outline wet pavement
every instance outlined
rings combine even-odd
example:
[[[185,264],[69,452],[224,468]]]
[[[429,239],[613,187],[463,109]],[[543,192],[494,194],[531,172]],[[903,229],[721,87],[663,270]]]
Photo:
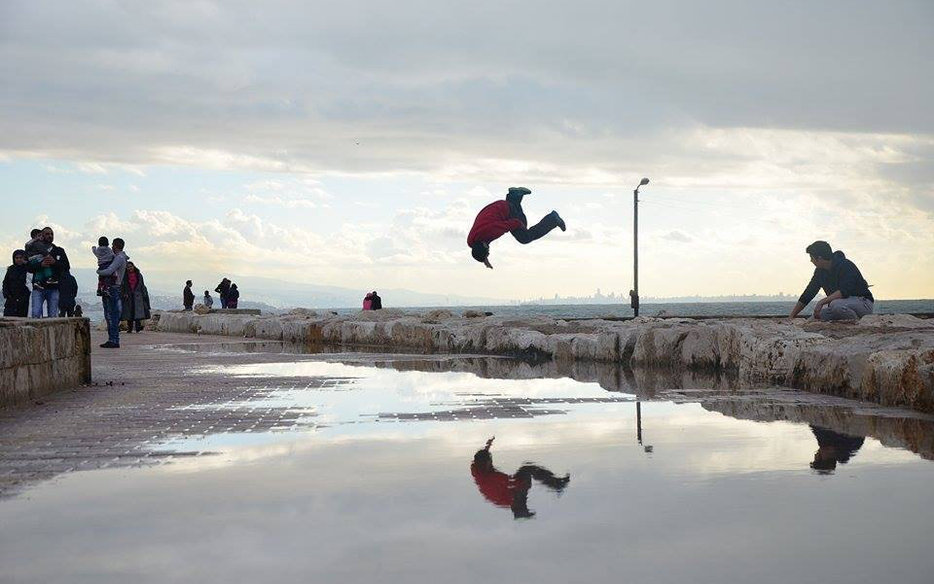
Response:
[[[121,350],[94,354],[94,386],[59,393],[26,408],[0,411],[0,582],[327,582],[518,581],[783,582],[930,582],[933,571],[934,417],[776,388],[741,388],[727,380],[618,371],[564,370],[554,364],[529,364],[499,358],[353,353],[305,354],[299,346],[148,332],[125,338]]]

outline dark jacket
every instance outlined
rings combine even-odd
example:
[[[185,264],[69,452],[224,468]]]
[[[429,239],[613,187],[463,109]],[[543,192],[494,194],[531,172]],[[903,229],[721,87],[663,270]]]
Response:
[[[14,263],[8,267],[3,282],[2,290],[5,301],[4,312],[4,316],[19,316],[23,317],[27,316],[28,309],[31,293],[26,283],[28,274],[27,268],[25,264],[19,266]],[[21,249],[19,253],[23,253]]]
[[[121,289],[123,301],[121,320],[145,320],[151,318],[150,303],[149,293],[144,281],[142,273],[137,270],[138,282],[135,290],[131,290],[129,282],[129,271],[125,272]]]
[[[215,289],[214,291],[226,298],[228,293],[230,289],[231,283],[228,279],[224,278]]]
[[[382,309],[381,297],[374,293],[372,298],[371,309],[376,310]]]
[[[76,302],[76,298],[78,293],[78,285],[74,276],[69,272],[63,274],[59,284],[59,307],[68,309],[73,308]]]
[[[183,303],[184,307],[188,308],[192,307],[194,302],[195,298],[190,286],[185,286],[183,293]]]
[[[806,305],[814,298],[819,290],[823,288],[824,294],[829,295],[839,290],[844,298],[853,297],[862,297],[874,302],[874,300],[867,283],[854,263],[846,258],[842,251],[833,252],[831,268],[827,269],[815,268],[814,273],[807,287],[800,297],[799,302]]]
[[[4,299],[15,298],[29,298],[31,294],[26,282],[27,278],[27,272],[26,265],[17,265],[13,264],[8,267],[3,282],[2,290]]]

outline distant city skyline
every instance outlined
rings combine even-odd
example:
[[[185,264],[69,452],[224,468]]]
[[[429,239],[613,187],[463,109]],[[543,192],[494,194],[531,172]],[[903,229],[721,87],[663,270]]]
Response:
[[[881,299],[934,297],[934,76],[924,74],[934,50],[934,3],[912,1],[785,3],[595,1],[545,5],[527,0],[502,5],[389,3],[377,0],[342,3],[267,1],[260,12],[244,2],[56,3],[11,0],[0,4],[0,175],[5,209],[0,218],[0,244],[9,252],[24,245],[31,227],[51,225],[77,268],[95,267],[89,248],[100,235],[122,236],[141,271],[162,274],[166,282],[222,273],[353,289],[393,288],[433,294],[510,299],[579,295],[595,289],[628,291],[632,286],[632,189],[644,175],[652,180],[640,194],[640,293],[657,297],[802,290],[813,270],[803,249],[822,238],[856,262]],[[532,188],[524,208],[531,222],[556,208],[569,228],[526,246],[507,235],[492,244],[491,271],[471,259],[465,237],[478,210],[512,186]]]

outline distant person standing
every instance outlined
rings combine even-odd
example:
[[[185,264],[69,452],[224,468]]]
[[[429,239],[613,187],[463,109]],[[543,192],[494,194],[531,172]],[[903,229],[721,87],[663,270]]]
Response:
[[[202,299],[202,304],[208,309],[212,308],[214,302],[208,290],[204,290],[204,295]]]
[[[129,261],[126,265],[126,269],[121,287],[121,291],[123,298],[122,314],[121,318],[127,322],[127,333],[139,332],[143,331],[142,320],[147,320],[151,318],[149,293],[146,287],[142,273],[138,270],[133,262]]]
[[[237,285],[235,283],[231,283],[230,289],[228,290],[227,303],[227,309],[237,309],[240,295]]]
[[[31,293],[27,285],[28,272],[26,267],[27,259],[25,250],[15,250],[12,255],[12,263],[7,269],[2,287],[4,300],[4,316],[13,317],[27,317],[29,304]]]
[[[866,281],[857,267],[851,260],[847,259],[842,251],[833,252],[831,247],[826,241],[816,241],[806,248],[811,262],[815,267],[811,280],[789,315],[793,318],[798,315],[816,295],[821,288],[827,296],[815,304],[812,317],[823,321],[856,320],[874,311],[874,300]]]
[[[183,305],[185,311],[191,311],[193,308],[195,297],[192,291],[192,280],[187,280],[185,286],[183,290]]]
[[[227,304],[228,294],[230,289],[231,283],[229,279],[225,277],[219,284],[215,289],[215,292],[219,294],[222,309],[228,308]]]
[[[361,309],[365,311],[372,310],[372,301],[373,293],[369,292],[365,295]]]
[[[381,298],[378,294],[377,291],[373,291],[372,293],[371,310],[378,310],[382,309],[382,305]]]
[[[96,273],[100,276],[113,276],[113,281],[108,280],[109,288],[102,294],[102,301],[105,319],[108,327],[108,341],[100,345],[101,348],[120,348],[119,334],[122,311],[122,297],[121,284],[125,275],[128,257],[124,251],[125,241],[120,238],[114,238],[111,246],[114,253],[114,258],[106,268],[99,268]]]
[[[69,271],[64,273],[59,284],[59,317],[71,317],[75,316],[76,299],[78,292],[78,284],[75,278]]]

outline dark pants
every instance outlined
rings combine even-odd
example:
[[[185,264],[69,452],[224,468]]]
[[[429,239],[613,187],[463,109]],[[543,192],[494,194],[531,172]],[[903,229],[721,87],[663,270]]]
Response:
[[[524,226],[510,232],[517,241],[522,244],[527,244],[544,236],[558,226],[558,215],[554,211],[545,216],[535,225],[530,228],[527,227],[528,223],[527,219],[521,207],[521,202],[524,195],[519,193],[510,193],[505,197],[510,206],[510,217],[520,219]]]
[[[530,517],[535,514],[528,509],[528,492],[531,486],[531,480],[533,479],[545,485],[549,488],[557,492],[561,491],[568,483],[568,477],[562,478],[557,477],[549,470],[536,465],[524,465],[514,475],[518,485],[514,493],[511,508],[515,518]]]
[[[60,304],[59,307],[59,317],[74,317],[74,312],[75,307],[74,303],[69,306]]]

